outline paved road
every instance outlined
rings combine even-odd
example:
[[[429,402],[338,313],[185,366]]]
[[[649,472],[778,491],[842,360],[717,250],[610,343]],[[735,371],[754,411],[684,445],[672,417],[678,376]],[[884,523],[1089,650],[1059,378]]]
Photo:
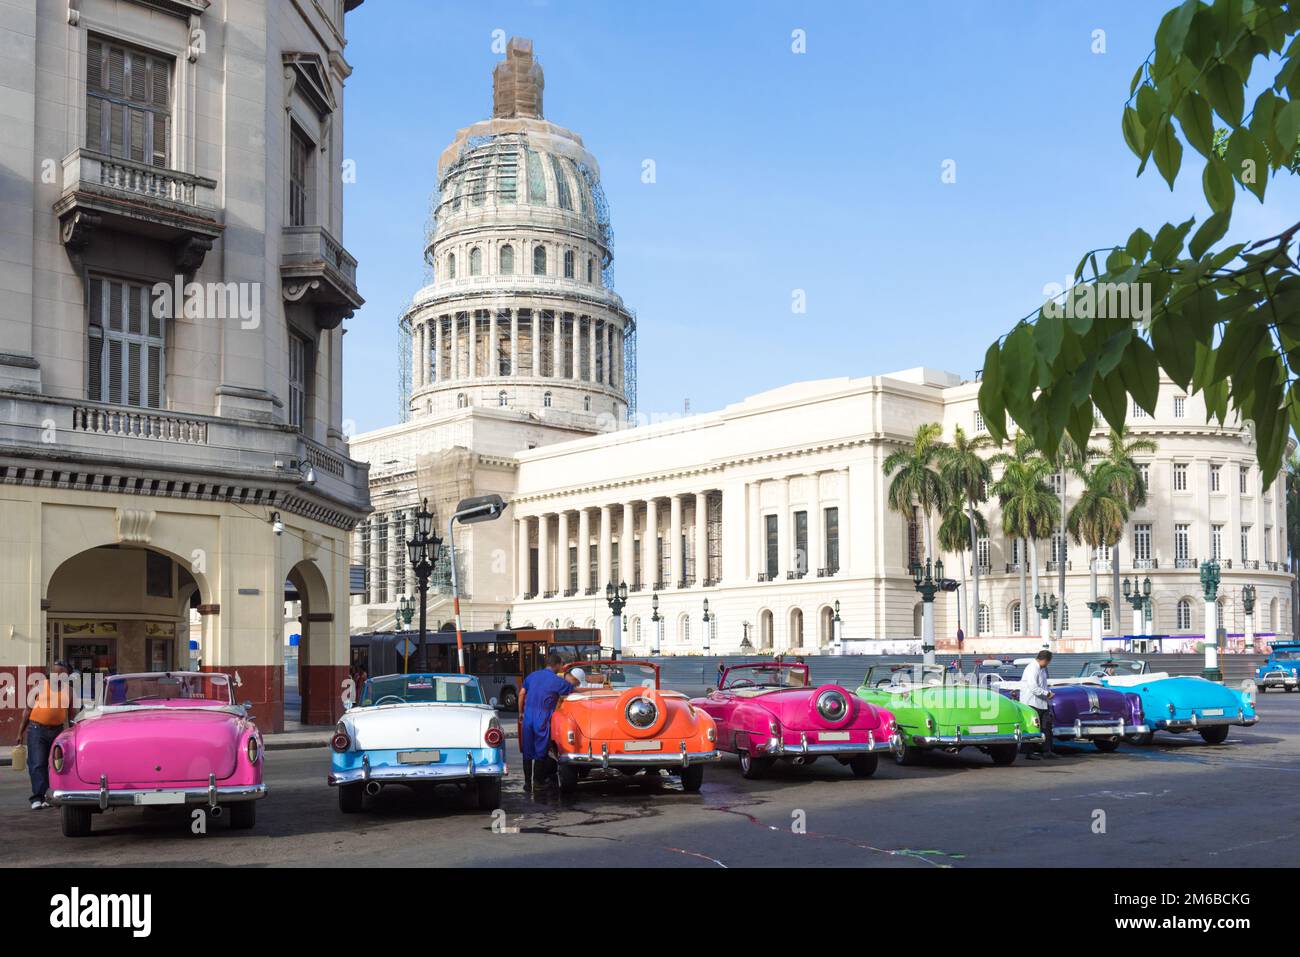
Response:
[[[57,810],[28,811],[25,774],[0,768],[0,863],[8,865],[432,865],[867,866],[924,868],[950,866],[1258,866],[1298,864],[1300,842],[1300,694],[1265,694],[1260,725],[1234,730],[1225,746],[1209,747],[1196,736],[1160,735],[1148,749],[1126,746],[1110,756],[1082,747],[1074,757],[996,768],[979,752],[936,757],[920,767],[901,768],[884,759],[874,779],[858,781],[836,763],[824,761],[753,782],[741,779],[733,758],[708,770],[702,792],[687,796],[672,781],[649,787],[625,781],[587,784],[572,800],[548,791],[532,798],[522,793],[517,757],[505,792],[505,831],[493,830],[491,816],[462,808],[455,790],[444,787],[430,800],[395,787],[368,801],[365,814],[342,816],[333,790],[324,784],[326,750],[273,751],[267,762],[271,796],[259,805],[257,830],[237,833],[218,820],[206,836],[193,836],[175,811],[117,810],[96,818],[93,837],[74,840],[61,837]],[[1097,811],[1105,813],[1105,834],[1093,833]],[[792,831],[801,816],[807,833]]]

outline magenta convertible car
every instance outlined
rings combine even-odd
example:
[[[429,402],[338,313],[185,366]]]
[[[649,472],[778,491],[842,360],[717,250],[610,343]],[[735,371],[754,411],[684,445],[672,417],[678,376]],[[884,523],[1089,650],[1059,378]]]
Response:
[[[255,822],[255,801],[265,796],[262,737],[245,708],[233,703],[229,679],[224,674],[172,672],[118,675],[108,678],[100,701],[77,716],[73,726],[56,737],[50,756],[51,801],[61,808],[63,835],[73,837],[90,834],[93,813],[119,807],[177,806],[204,807],[214,819],[229,807],[232,828],[251,828]]]
[[[811,688],[808,665],[760,663],[731,667],[723,673],[717,689],[711,689],[705,697],[692,699],[691,704],[711,715],[717,724],[718,749],[737,753],[744,778],[759,778],[779,759],[799,765],[810,765],[820,757],[830,757],[849,767],[856,777],[868,777],[876,771],[879,753],[900,745],[892,713],[864,701],[834,683]]]

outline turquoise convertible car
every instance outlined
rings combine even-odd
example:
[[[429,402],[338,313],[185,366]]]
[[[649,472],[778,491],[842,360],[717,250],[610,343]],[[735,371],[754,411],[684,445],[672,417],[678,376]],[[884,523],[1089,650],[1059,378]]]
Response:
[[[1178,734],[1196,730],[1208,744],[1219,744],[1225,742],[1231,725],[1249,726],[1257,723],[1254,692],[1236,690],[1198,676],[1173,676],[1163,672],[1151,673],[1145,661],[1113,658],[1089,660],[1082,668],[1078,678],[1064,680],[1075,683],[1095,681],[1104,686],[1139,694],[1150,731],[1128,736],[1132,743],[1149,744],[1157,730]]]

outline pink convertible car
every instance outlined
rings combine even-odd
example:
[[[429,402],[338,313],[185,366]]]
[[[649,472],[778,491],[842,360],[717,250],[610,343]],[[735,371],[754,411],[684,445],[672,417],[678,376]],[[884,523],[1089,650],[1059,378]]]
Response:
[[[869,777],[877,769],[878,753],[900,746],[892,713],[871,705],[834,683],[811,688],[809,670],[805,664],[760,663],[735,666],[724,671],[718,688],[691,703],[710,714],[717,724],[718,749],[737,753],[744,778],[760,778],[777,759],[803,765],[812,764],[818,757],[831,757],[850,767],[855,777]]]
[[[92,813],[122,806],[204,806],[215,819],[228,805],[232,828],[251,828],[255,822],[255,801],[267,795],[263,779],[263,741],[246,708],[234,705],[228,676],[210,673],[146,673],[108,677],[100,701],[79,715],[72,726],[57,737],[50,753],[51,801],[61,807],[63,833],[70,837],[90,834]]]

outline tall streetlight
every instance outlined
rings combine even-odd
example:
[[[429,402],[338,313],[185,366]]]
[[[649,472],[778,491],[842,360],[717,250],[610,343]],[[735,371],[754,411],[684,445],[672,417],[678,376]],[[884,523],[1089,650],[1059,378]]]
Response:
[[[1244,638],[1245,646],[1244,650],[1249,653],[1254,651],[1255,634],[1254,619],[1254,611],[1256,600],[1256,591],[1255,586],[1248,584],[1242,588],[1242,597],[1245,633]]]
[[[654,641],[653,642],[652,655],[656,656],[660,655],[662,640],[663,617],[659,613],[659,599],[657,592],[653,592],[651,601],[652,607],[652,613],[651,620],[653,628]]]
[[[1219,623],[1217,619],[1217,593],[1221,580],[1220,566],[1217,561],[1207,561],[1201,565],[1200,576],[1205,603],[1205,631],[1204,642],[1205,664],[1202,676],[1208,680],[1222,682],[1223,676],[1218,664],[1218,637]]]
[[[1136,576],[1131,581],[1126,577],[1123,581],[1123,594],[1133,610],[1133,637],[1146,635],[1145,618],[1145,609],[1151,594],[1151,579],[1147,576],[1139,586]]]
[[[437,558],[437,550],[443,541],[433,534],[433,514],[429,511],[427,497],[422,500],[421,508],[416,511],[414,535],[407,543],[409,560],[417,578],[419,593],[419,632],[418,639],[422,671],[428,671],[427,624],[427,596],[429,579]]]
[[[454,534],[454,526],[457,521],[464,525],[494,520],[499,517],[507,506],[499,494],[491,494],[464,499],[460,501],[448,522],[448,540],[450,551],[451,578],[457,645],[458,667],[460,674],[465,674],[465,668],[463,650],[463,633],[458,588],[458,577],[456,568]]]
[[[612,581],[607,583],[605,592],[607,603],[611,610],[614,618],[613,627],[612,659],[617,660],[621,651],[622,629],[622,612],[628,600],[628,587],[626,582],[620,582],[616,587]]]
[[[935,595],[943,588],[943,563],[941,559],[933,562],[928,557],[923,567],[919,561],[913,563],[912,570],[915,590],[921,594],[923,605],[922,634],[922,649],[925,663],[933,664],[935,660],[934,618],[933,603]]]
[[[1053,640],[1050,619],[1057,611],[1059,607],[1059,598],[1053,594],[1044,595],[1036,594],[1034,600],[1034,605],[1040,616],[1040,637],[1044,648],[1051,649]]]
[[[710,651],[712,624],[712,620],[709,610],[709,601],[707,597],[703,599],[703,654],[708,655]]]
[[[404,595],[398,601],[398,616],[404,623],[404,630],[409,631],[414,612],[414,600],[409,596]],[[403,638],[404,673],[409,673],[409,653],[410,645],[409,638]]]
[[[840,612],[841,608],[840,601],[837,599],[834,603],[834,613],[832,621],[832,655],[843,655],[843,640],[842,633],[843,623]]]

